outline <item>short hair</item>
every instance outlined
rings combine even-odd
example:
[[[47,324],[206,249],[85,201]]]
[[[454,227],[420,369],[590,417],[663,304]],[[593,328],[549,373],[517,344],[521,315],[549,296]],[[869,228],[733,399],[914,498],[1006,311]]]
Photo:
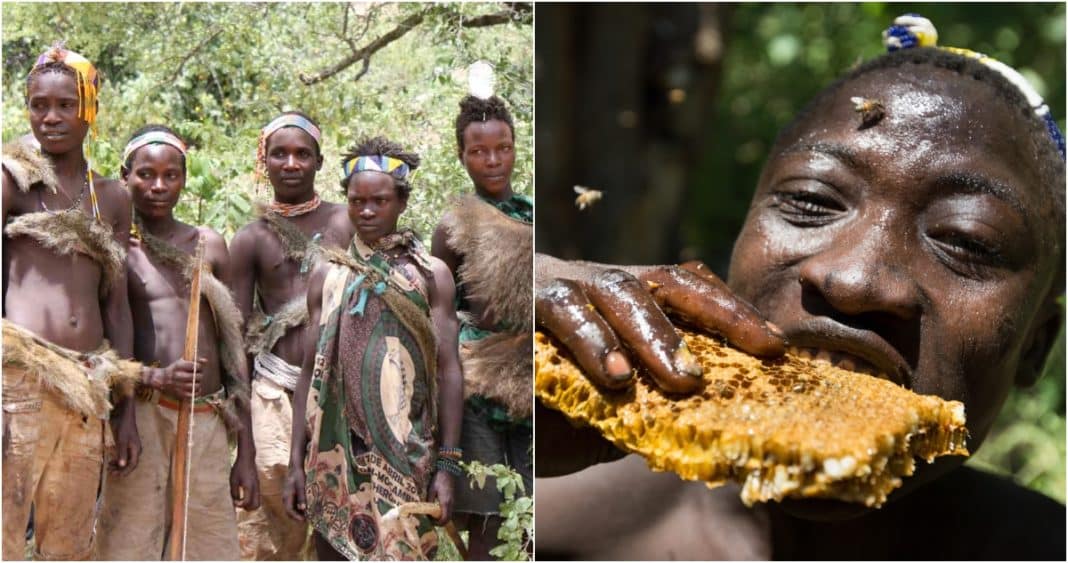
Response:
[[[1052,204],[1058,221],[1063,224],[1065,216],[1065,162],[1050,135],[1046,123],[1038,116],[1021,91],[1000,73],[971,58],[940,49],[927,47],[904,49],[885,54],[861,65],[837,80],[816,95],[777,136],[769,154],[773,156],[785,148],[785,144],[795,138],[799,128],[813,111],[836,93],[844,86],[873,71],[902,67],[911,64],[924,64],[953,71],[962,77],[988,84],[1011,111],[1021,119],[1029,133],[1029,140],[1038,155],[1037,163],[1040,179],[1051,190]]]
[[[455,120],[455,129],[458,149],[461,154],[465,148],[463,137],[464,132],[471,123],[478,122],[484,122],[496,119],[504,122],[508,125],[514,142],[515,134],[513,119],[504,102],[501,98],[494,96],[484,99],[471,95],[467,95],[459,103],[460,111]]]
[[[136,138],[144,134],[154,131],[159,131],[171,134],[179,139],[184,144],[188,145],[185,139],[178,135],[174,130],[167,126],[160,124],[148,124],[138,129],[131,134],[126,143],[127,145]],[[131,163],[139,148],[130,154],[122,164],[122,168],[129,172]],[[180,152],[183,171],[186,171],[186,158],[185,154]]]
[[[356,143],[341,159],[342,163],[348,162],[350,159],[362,156],[385,156],[395,158],[405,163],[409,169],[408,177],[401,179],[390,175],[401,199],[407,199],[411,191],[410,175],[420,165],[421,159],[417,153],[406,151],[401,145],[382,136],[376,136],[372,138],[366,138]],[[347,193],[349,180],[353,174],[349,174],[340,180],[340,186],[343,194]]]

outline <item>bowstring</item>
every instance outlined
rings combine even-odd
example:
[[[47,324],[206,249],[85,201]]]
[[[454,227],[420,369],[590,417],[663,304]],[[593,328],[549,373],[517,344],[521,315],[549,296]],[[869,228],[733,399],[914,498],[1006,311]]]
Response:
[[[199,355],[199,328],[198,326],[197,335],[194,341],[193,368],[193,388],[192,397],[190,401],[189,430],[187,438],[187,453],[185,461],[185,467],[181,469],[186,472],[185,482],[186,486],[184,502],[183,519],[182,552],[182,561],[186,560],[186,553],[188,530],[188,502],[191,491],[191,469],[192,447],[193,442],[195,418],[194,419],[197,388],[196,381],[198,364],[197,360]],[[200,295],[197,295],[196,299],[200,300]]]

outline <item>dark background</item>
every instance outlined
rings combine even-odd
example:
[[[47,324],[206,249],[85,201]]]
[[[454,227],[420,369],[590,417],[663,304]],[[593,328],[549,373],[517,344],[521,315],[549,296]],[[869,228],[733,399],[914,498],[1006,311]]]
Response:
[[[700,257],[722,276],[767,152],[778,130],[816,93],[855,64],[883,53],[881,33],[897,15],[913,11],[931,19],[939,33],[939,44],[981,51],[1018,69],[1037,86],[1063,130],[1065,122],[1065,4],[540,4],[536,6],[535,46],[537,250],[558,256],[614,263],[672,263]],[[1064,361],[1063,338],[1038,387],[1011,396],[1001,420],[973,463],[1013,474],[1016,479],[1063,501],[1065,488]],[[574,204],[576,183],[604,191],[604,199],[582,212]]]

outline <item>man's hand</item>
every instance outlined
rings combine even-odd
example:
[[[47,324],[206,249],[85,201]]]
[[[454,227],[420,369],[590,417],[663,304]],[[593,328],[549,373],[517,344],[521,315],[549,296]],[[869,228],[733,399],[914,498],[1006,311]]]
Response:
[[[617,267],[583,262],[566,262],[539,253],[536,259],[536,319],[539,326],[552,334],[566,346],[592,381],[605,389],[618,389],[631,385],[633,377],[633,359],[643,365],[660,388],[671,393],[692,393],[700,387],[702,370],[668,318],[668,314],[697,328],[720,333],[736,347],[757,356],[778,356],[785,351],[785,343],[778,328],[771,324],[751,305],[737,296],[701,262],[691,262],[678,266]],[[630,354],[623,353],[624,344]]]
[[[292,519],[299,521],[304,521],[307,509],[305,488],[306,484],[306,479],[303,467],[290,464],[289,469],[282,493],[283,499],[283,505],[288,516]]]
[[[201,357],[196,363],[182,359],[177,360],[165,368],[148,368],[143,377],[144,384],[178,400],[195,399],[195,389],[200,387],[203,370],[207,360]]]
[[[768,321],[750,304],[737,296],[701,262],[690,262],[677,266],[612,266],[583,262],[571,262],[537,254],[535,267],[536,285],[535,313],[538,327],[550,333],[567,348],[590,380],[604,389],[623,389],[633,384],[635,361],[646,369],[656,384],[666,392],[682,394],[697,392],[702,384],[702,369],[674,327],[669,316],[700,329],[720,333],[735,346],[754,355],[779,356],[786,350],[780,330]],[[537,443],[551,446],[537,449],[536,471],[540,478],[572,473],[594,464],[614,460],[624,455],[592,429],[574,427],[559,413],[538,405]]]
[[[442,510],[440,518],[434,521],[437,526],[443,526],[448,523],[451,517],[454,495],[454,477],[446,471],[439,470],[435,473],[430,489],[429,502],[438,502]]]
[[[234,506],[247,510],[256,510],[260,504],[260,497],[258,477],[254,461],[254,454],[250,455],[240,448],[238,455],[232,468],[230,478],[231,496],[234,502]]]
[[[125,399],[116,406],[111,420],[111,424],[116,446],[115,453],[109,463],[109,467],[112,472],[125,477],[136,468],[142,449],[137,429],[134,405],[135,398],[130,397]]]

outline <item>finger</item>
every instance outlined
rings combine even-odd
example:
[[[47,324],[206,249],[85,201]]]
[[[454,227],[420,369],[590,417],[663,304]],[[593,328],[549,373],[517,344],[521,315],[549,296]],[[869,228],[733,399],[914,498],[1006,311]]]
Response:
[[[666,391],[676,393],[692,392],[701,385],[702,369],[671,323],[635,277],[621,270],[613,269],[601,273],[583,287],[591,302],[637,358],[647,369],[660,388]]]
[[[594,383],[606,388],[614,389],[624,387],[632,378],[633,370],[623,351],[620,342],[605,320],[597,312],[577,282],[566,280],[556,280],[538,292],[536,300],[536,321],[555,336],[572,353],[579,364]]]
[[[738,348],[755,355],[766,356],[781,355],[785,350],[785,342],[778,327],[767,322],[757,309],[736,295],[701,262],[689,262],[678,267],[660,267],[646,271],[639,276],[660,306],[670,314],[698,327],[720,333]]]

